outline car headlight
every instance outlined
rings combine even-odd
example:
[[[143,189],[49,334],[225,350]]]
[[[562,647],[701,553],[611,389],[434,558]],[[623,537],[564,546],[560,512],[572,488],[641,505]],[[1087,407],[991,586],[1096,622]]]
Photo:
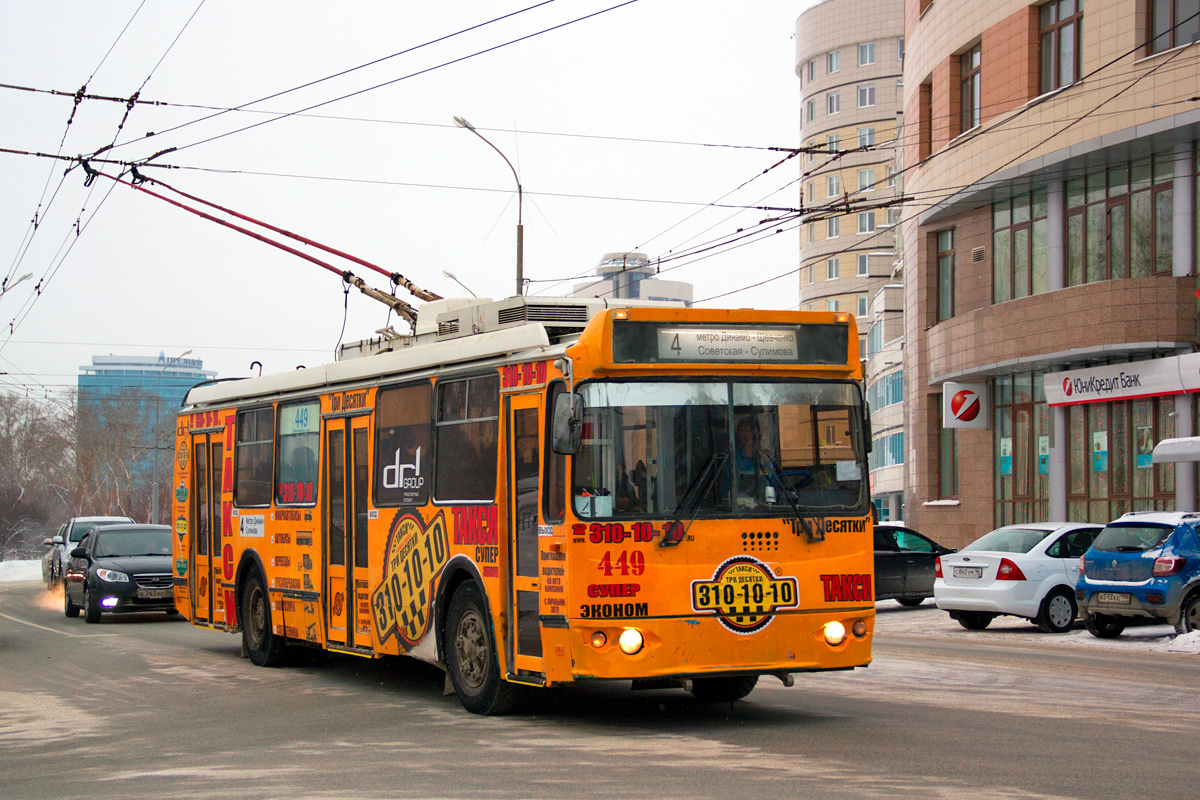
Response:
[[[127,583],[129,579],[127,574],[113,570],[103,569],[97,569],[96,573],[98,577],[105,581],[112,582],[122,582]]]

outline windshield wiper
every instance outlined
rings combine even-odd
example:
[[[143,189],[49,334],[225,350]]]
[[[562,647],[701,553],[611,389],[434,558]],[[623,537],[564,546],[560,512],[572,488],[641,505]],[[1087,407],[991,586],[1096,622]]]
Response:
[[[769,453],[763,452],[764,457],[774,472],[775,481],[778,485],[781,492],[794,513],[796,520],[799,520],[801,516],[797,501],[798,499],[793,488],[787,484],[781,467]],[[764,477],[767,477],[765,469],[759,463],[759,469],[762,470]]]
[[[700,506],[698,501],[718,474],[718,467],[728,460],[728,452],[710,455],[697,477],[687,489],[675,511],[669,529],[664,530],[659,546],[674,546],[683,541],[687,530],[682,523],[682,517],[690,511],[691,516],[688,522],[688,529],[693,522]],[[696,501],[693,508],[692,499],[694,495]]]

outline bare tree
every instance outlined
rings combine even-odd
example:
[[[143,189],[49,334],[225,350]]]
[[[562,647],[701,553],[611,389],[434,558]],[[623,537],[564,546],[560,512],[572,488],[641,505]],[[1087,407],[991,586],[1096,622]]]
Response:
[[[0,560],[35,558],[45,552],[41,540],[51,534],[73,505],[75,490],[73,463],[73,438],[74,422],[71,407],[54,401],[38,401],[6,392],[0,392]]]

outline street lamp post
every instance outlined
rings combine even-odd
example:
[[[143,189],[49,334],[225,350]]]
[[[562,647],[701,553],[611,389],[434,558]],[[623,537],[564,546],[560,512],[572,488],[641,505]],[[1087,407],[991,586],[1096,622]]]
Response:
[[[454,116],[453,120],[456,126],[469,130],[486,143],[502,157],[512,172],[517,185],[518,197],[518,215],[516,261],[516,295],[520,297],[523,293],[523,190],[519,176],[515,168],[502,151],[480,133],[474,126],[461,116]]]
[[[152,524],[159,524],[159,446],[160,431],[159,427],[161,398],[161,382],[163,374],[168,367],[190,354],[193,350],[189,349],[168,361],[159,371],[156,383],[155,406],[154,445],[152,483]]]

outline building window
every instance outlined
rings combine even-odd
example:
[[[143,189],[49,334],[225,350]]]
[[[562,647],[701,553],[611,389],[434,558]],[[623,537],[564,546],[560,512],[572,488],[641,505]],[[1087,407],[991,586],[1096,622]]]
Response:
[[[994,379],[992,388],[993,400],[995,522],[996,526],[1047,519],[1048,509],[1049,465],[1049,411],[1044,394],[1044,377],[1040,374],[1021,373]]]
[[[903,431],[874,437],[872,451],[869,457],[869,470],[873,471],[881,468],[900,465],[904,463],[904,434]]]
[[[895,168],[889,164],[886,168],[886,184],[888,188],[895,188],[896,181]]]
[[[1146,456],[1157,442],[1175,435],[1174,398],[1170,396],[1069,406],[1067,410],[1067,488],[1068,520],[1106,522],[1128,511],[1158,510],[1165,511],[1174,510],[1175,478],[1174,464],[1155,464]]]
[[[839,217],[832,217],[827,220],[827,231],[826,238],[837,238],[839,235]]]
[[[1195,0],[1150,0],[1150,25],[1151,37],[1149,49],[1150,53],[1156,53],[1195,42],[1200,36],[1200,4]]]
[[[839,258],[831,258],[827,260],[827,280],[833,280],[839,277]]]
[[[809,265],[806,269],[806,285],[810,285],[814,283],[814,278],[813,274],[814,272],[813,265]]]
[[[876,142],[876,129],[873,127],[867,127],[858,129],[858,139],[859,147],[867,147],[874,146]]]
[[[812,59],[807,62],[807,70],[806,80],[810,82],[815,80],[816,60]]]
[[[981,47],[977,45],[961,56],[961,127],[960,132],[965,132],[979,126],[981,121]]]
[[[918,161],[923,161],[931,155],[933,139],[932,110],[932,80],[927,80],[918,87],[918,121],[917,138]]]
[[[838,152],[840,149],[840,135],[835,133],[827,135],[826,150],[831,153]]]
[[[895,370],[880,377],[868,386],[867,393],[868,402],[872,412],[899,403],[903,401],[903,370]]]
[[[1052,0],[1040,8],[1039,40],[1040,44],[1040,91],[1044,93],[1069,85],[1079,78],[1082,8],[1081,0]]]
[[[815,184],[812,182],[808,182],[806,185],[806,199],[809,204],[813,204],[815,201]]]
[[[809,99],[806,103],[806,121],[810,123],[815,121],[816,116],[815,107],[816,109],[815,99]]]
[[[1171,274],[1173,258],[1173,154],[1168,151],[1129,162],[1119,163],[1067,182],[1066,254],[1067,286],[1112,279],[1148,277],[1157,273]]]
[[[905,37],[902,36],[898,38],[897,42],[898,58],[899,61],[903,61],[905,56]]]
[[[875,171],[872,167],[867,169],[862,169],[858,171],[858,187],[859,191],[873,191],[875,186]]]
[[[838,299],[831,299],[826,301],[826,310],[829,311],[834,312],[838,311]]]
[[[858,108],[871,107],[875,105],[875,83],[860,85],[858,88]]]
[[[955,264],[954,241],[954,229],[936,233],[938,286],[938,322],[943,321],[951,318],[954,314],[954,280]]]
[[[857,257],[857,276],[867,276],[869,273],[869,254],[859,254]]]
[[[875,43],[867,43],[859,44],[858,49],[858,66],[867,66],[875,64]]]
[[[807,243],[812,244],[815,240],[815,236],[814,223],[809,222],[806,223],[807,237]]]
[[[887,224],[891,226],[897,225],[901,220],[901,207],[893,206],[887,209]]]
[[[957,429],[944,427],[944,419],[942,415],[942,404],[937,402],[939,429],[939,497],[945,499],[957,498],[959,493],[958,480]]]
[[[840,69],[840,51],[835,50],[826,54],[827,66],[827,74],[837,73]]]
[[[827,114],[831,115],[839,113],[840,109],[840,93],[836,91],[832,91],[827,94]]]
[[[832,198],[840,195],[840,179],[839,175],[835,174],[833,175],[827,176],[827,198]]]
[[[861,234],[874,232],[876,228],[875,216],[875,212],[873,211],[866,211],[858,213],[858,232]]]
[[[1047,196],[1044,186],[993,205],[993,304],[1048,291],[1047,237]]]
[[[867,295],[863,294],[858,296],[857,301],[857,317],[866,317],[868,313],[868,299]]]

